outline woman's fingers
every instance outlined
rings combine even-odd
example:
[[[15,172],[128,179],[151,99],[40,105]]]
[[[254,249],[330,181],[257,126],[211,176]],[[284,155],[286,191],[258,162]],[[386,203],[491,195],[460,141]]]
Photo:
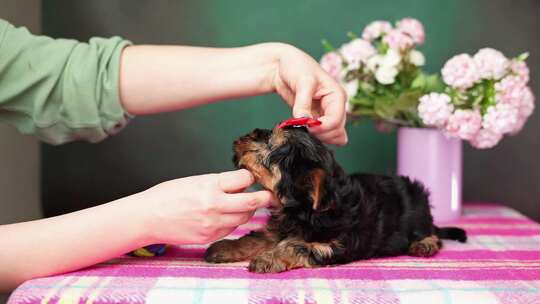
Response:
[[[339,88],[329,92],[321,97],[321,101],[322,116],[318,118],[323,123],[315,129],[315,127],[313,131],[319,133],[321,133],[339,128],[343,126],[346,117],[345,112],[345,98],[340,89]]]
[[[218,174],[218,183],[219,187],[223,192],[230,193],[240,192],[252,185],[256,181],[252,175],[248,170],[244,169],[239,170],[224,172]]]
[[[248,212],[253,211],[259,208],[262,208],[270,206],[273,200],[273,195],[268,191],[259,191],[255,192],[240,193],[230,194],[226,194],[224,199],[222,203],[218,206],[218,211],[225,213],[235,213]]]
[[[289,106],[294,106],[295,100],[295,95],[293,91],[291,90],[289,86],[281,81],[280,83],[276,85],[276,90],[279,95],[284,99]]]
[[[348,140],[348,138],[347,134],[344,129],[340,129],[332,131],[326,133],[318,134],[315,135],[322,141],[328,144],[332,144],[340,146],[347,144]]]
[[[317,80],[313,77],[304,77],[299,80],[295,89],[296,93],[295,97],[295,101],[293,107],[293,115],[295,118],[304,117],[312,117],[311,109],[312,107],[313,98],[317,85]]]
[[[311,128],[310,131],[325,143],[343,145],[347,143],[347,135],[344,127],[346,121],[345,106],[346,96],[342,88],[332,79],[326,75],[322,75],[320,78],[322,90],[316,94],[316,98],[320,99],[320,107],[322,114],[318,119],[323,123],[319,126]]]
[[[236,213],[231,213],[223,214],[219,217],[218,221],[219,224],[220,230],[226,228],[235,228],[246,223],[250,220],[253,215],[255,211],[248,211],[250,212]]]
[[[208,243],[216,241],[225,237],[234,231],[236,227],[227,227],[219,229],[212,235],[211,241],[210,239],[208,242]]]

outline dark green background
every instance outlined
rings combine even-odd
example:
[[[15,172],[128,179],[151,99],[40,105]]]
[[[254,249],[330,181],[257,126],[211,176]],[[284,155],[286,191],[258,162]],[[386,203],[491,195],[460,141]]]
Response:
[[[480,47],[489,44],[478,29],[491,21],[484,7],[500,1],[438,1],[427,0],[407,1],[352,1],[303,0],[256,1],[252,0],[218,1],[111,1],[103,0],[83,1],[49,0],[43,2],[43,32],[48,35],[86,40],[93,36],[106,36],[119,35],[136,43],[176,44],[230,47],[269,41],[287,42],[304,50],[316,58],[322,55],[321,38],[325,38],[337,45],[347,41],[346,32],[351,31],[359,33],[368,22],[378,19],[395,20],[409,16],[420,19],[426,27],[427,43],[422,49],[428,59],[427,70],[434,72],[452,55],[462,51],[473,51],[474,43],[480,39]],[[270,128],[279,121],[290,116],[290,111],[276,94],[220,103],[180,112],[137,118],[120,134],[97,145],[74,143],[59,147],[43,146],[42,153],[43,159],[42,182],[45,215],[52,215],[104,202],[142,190],[165,180],[190,175],[231,169],[231,143],[237,137],[256,127]],[[336,150],[337,158],[347,171],[393,173],[395,166],[395,134],[378,134],[368,121],[354,127],[349,126],[350,145]],[[473,187],[468,196],[472,198],[492,199],[483,195]]]

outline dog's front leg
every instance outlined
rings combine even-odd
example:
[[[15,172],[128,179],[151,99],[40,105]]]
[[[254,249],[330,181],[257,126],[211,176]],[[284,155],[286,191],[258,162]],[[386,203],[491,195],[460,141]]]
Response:
[[[296,268],[310,268],[324,265],[335,264],[336,256],[337,252],[342,250],[337,242],[325,243],[321,243],[313,242],[309,243],[299,239],[290,238],[281,241],[273,248],[263,252],[252,260],[249,265],[249,271],[260,273],[274,273],[281,272]]]
[[[213,263],[223,263],[243,261],[251,259],[266,250],[268,250],[274,246],[277,242],[271,233],[264,231],[253,231],[248,234],[236,240],[221,240],[212,244],[206,251],[204,259],[208,262]]]

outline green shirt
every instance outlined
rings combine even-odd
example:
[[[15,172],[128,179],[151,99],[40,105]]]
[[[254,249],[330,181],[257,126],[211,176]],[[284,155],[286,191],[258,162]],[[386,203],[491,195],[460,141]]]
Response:
[[[131,116],[122,109],[119,97],[119,77],[120,57],[122,49],[130,43],[118,37],[108,39],[93,38],[87,43],[66,39],[52,39],[48,37],[32,35],[26,28],[16,28],[0,18],[0,123],[12,124],[22,133],[33,134],[45,142],[57,144],[80,139],[96,142],[116,133],[125,126]]]

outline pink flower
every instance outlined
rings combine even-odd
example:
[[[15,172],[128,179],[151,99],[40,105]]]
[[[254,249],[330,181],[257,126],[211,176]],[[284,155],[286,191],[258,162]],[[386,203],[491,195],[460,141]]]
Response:
[[[425,35],[424,28],[421,22],[416,19],[410,18],[405,18],[397,22],[397,28],[402,32],[410,36],[414,42],[414,43],[419,44],[423,44],[425,40]]]
[[[509,60],[500,52],[494,49],[490,48],[483,48],[476,53],[473,58],[476,65],[481,78],[488,79],[494,79],[498,80],[505,76],[508,72],[509,64]]]
[[[421,97],[419,100],[420,102],[418,106],[418,113],[424,124],[430,126],[443,127],[447,122],[454,109],[453,105],[452,105],[450,96],[446,94],[431,93]]]
[[[512,135],[514,135],[518,133],[522,130],[525,125],[527,121],[527,119],[525,118],[520,118],[522,117],[518,118],[518,121],[514,127],[514,129],[509,133]]]
[[[495,83],[496,99],[498,103],[502,103],[518,106],[524,93],[525,85],[519,77],[511,75],[504,78],[499,82]]]
[[[473,147],[480,149],[485,149],[494,147],[502,138],[502,134],[491,131],[493,130],[481,129],[474,138],[472,138],[470,142]]]
[[[369,57],[373,56],[376,52],[375,48],[367,40],[359,39],[355,39],[348,43],[343,45],[340,50],[340,52],[347,63],[351,65],[358,65],[361,63],[365,63]]]
[[[336,80],[338,80],[341,74],[342,68],[342,59],[340,55],[335,52],[330,52],[323,55],[323,56],[320,61],[321,68],[327,72],[328,74]]]
[[[467,110],[457,109],[449,118],[446,127],[445,132],[450,136],[460,138],[464,140],[469,140],[473,138],[477,134],[481,127],[482,121],[482,116],[478,110]]]
[[[387,33],[383,38],[383,42],[385,42],[391,48],[397,50],[405,50],[410,48],[415,45],[412,37],[397,29],[393,29]]]
[[[484,129],[490,130],[496,133],[503,134],[508,133],[515,129],[515,127],[518,123],[519,116],[519,112],[518,108],[512,105],[503,103],[496,104],[498,105],[488,107],[487,111],[484,115],[482,125]]]
[[[461,54],[453,57],[446,62],[441,72],[443,77],[444,82],[448,85],[460,89],[465,89],[469,88],[475,84],[480,79],[480,75],[473,59],[470,55],[466,54]]]
[[[390,22],[384,21],[379,21],[374,21],[367,25],[364,29],[362,34],[362,38],[368,41],[372,41],[377,39],[383,35],[389,32],[392,28],[392,26]]]
[[[519,132],[523,127],[531,114],[534,110],[535,104],[535,98],[530,88],[529,87],[525,87],[521,101],[518,110],[519,112],[518,117],[518,121],[514,128],[510,133],[515,134]]]
[[[535,97],[530,88],[531,87],[525,87],[523,93],[523,94],[519,108],[519,113],[520,117],[527,119],[532,113],[534,111],[535,105]]]
[[[527,84],[529,80],[530,76],[528,75],[530,74],[529,69],[527,65],[524,61],[514,60],[513,59],[510,63],[510,69],[513,74],[518,77],[519,80],[525,84]]]

